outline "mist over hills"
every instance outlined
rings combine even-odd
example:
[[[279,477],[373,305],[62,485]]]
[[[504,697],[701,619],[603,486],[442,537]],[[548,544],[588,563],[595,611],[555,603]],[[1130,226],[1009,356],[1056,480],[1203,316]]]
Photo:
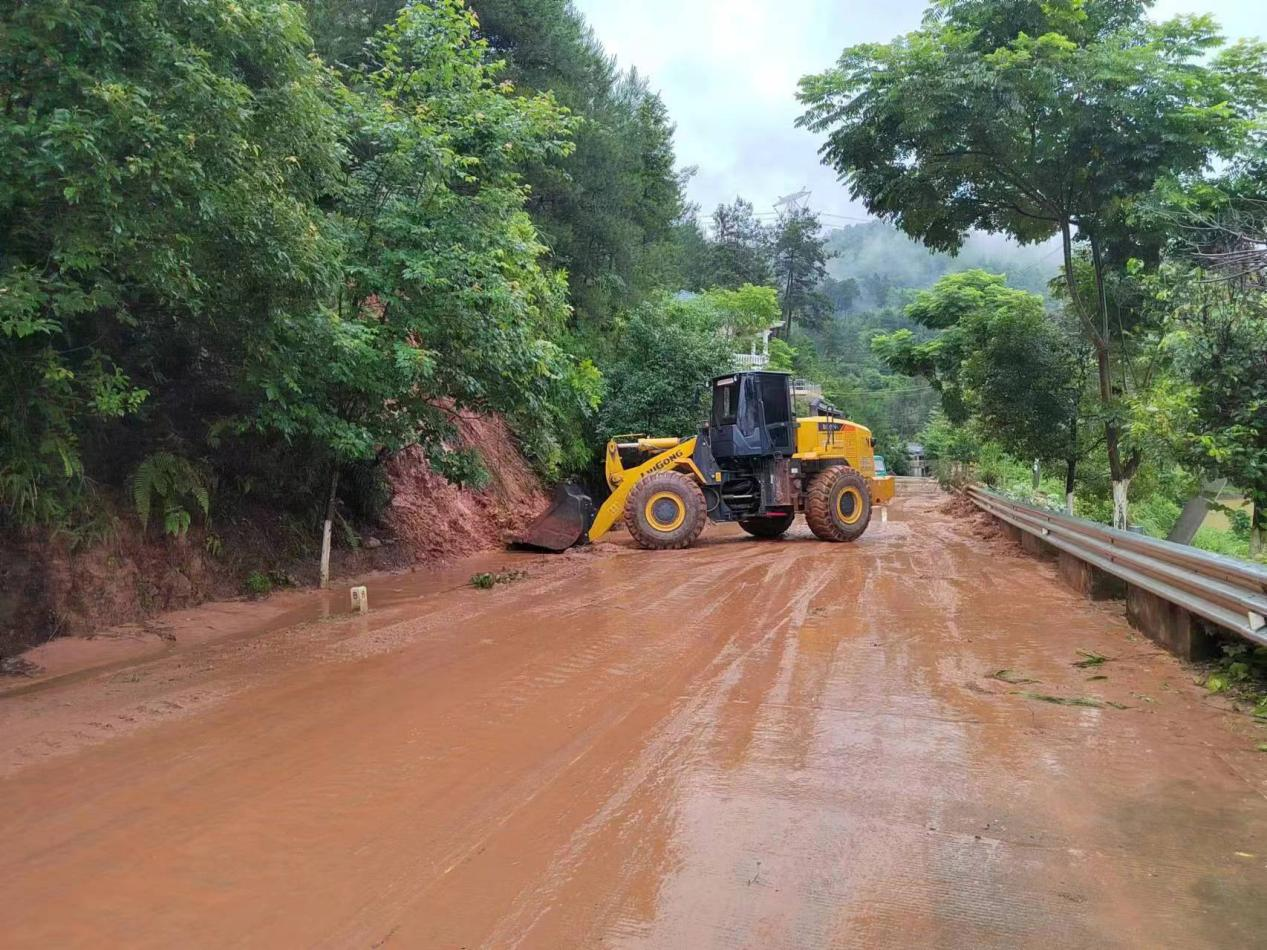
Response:
[[[977,232],[972,234],[957,256],[929,250],[885,221],[873,221],[831,229],[826,248],[834,255],[827,263],[829,275],[838,280],[855,279],[861,292],[857,306],[882,306],[887,303],[891,292],[929,287],[946,274],[977,268],[1007,275],[1010,285],[1045,295],[1048,281],[1056,275],[1059,264],[1059,243],[1055,240],[1038,245],[1023,246],[1004,237]]]

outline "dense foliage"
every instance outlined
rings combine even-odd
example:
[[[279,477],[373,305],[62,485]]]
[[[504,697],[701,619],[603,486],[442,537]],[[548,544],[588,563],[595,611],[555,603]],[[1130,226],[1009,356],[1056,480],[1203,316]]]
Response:
[[[606,365],[610,384],[599,420],[599,433],[603,439],[622,434],[647,434],[659,436],[684,436],[693,435],[706,411],[709,379],[730,370],[733,351],[732,341],[722,332],[725,317],[716,305],[703,297],[685,300],[662,300],[645,303],[631,314],[619,337],[615,358]]]
[[[342,190],[347,156],[335,84],[323,66],[308,56],[302,11],[289,4],[164,4],[151,0],[10,5],[0,26],[0,89],[5,105],[0,131],[5,161],[0,173],[0,385],[6,410],[0,426],[0,506],[21,521],[54,521],[67,515],[93,480],[110,480],[158,446],[203,452],[210,424],[221,416],[246,416],[255,409],[247,394],[246,363],[268,344],[278,321],[311,315],[336,286],[341,241],[320,202]]]
[[[531,188],[528,207],[555,264],[568,272],[573,304],[579,322],[606,324],[621,310],[634,307],[661,287],[679,282],[673,228],[683,211],[682,183],[675,169],[672,125],[662,101],[635,72],[620,72],[568,0],[471,0],[493,54],[507,60],[507,77],[526,90],[548,91],[580,120],[574,136],[575,148],[564,161],[534,161],[527,164],[524,177]]]
[[[845,50],[835,68],[802,80],[803,124],[824,135],[823,159],[848,179],[855,197],[931,247],[954,251],[972,229],[1004,233],[1026,243],[1059,237],[1063,251],[1064,303],[1095,355],[1104,444],[1115,495],[1114,523],[1125,525],[1127,488],[1144,458],[1126,426],[1128,400],[1147,385],[1150,363],[1139,364],[1131,339],[1148,331],[1135,277],[1156,262],[1165,237],[1143,226],[1131,212],[1165,180],[1201,173],[1215,157],[1231,159],[1251,141],[1267,90],[1267,47],[1247,42],[1226,48],[1208,16],[1154,22],[1147,17],[1150,0],[1022,0],[1006,3],[935,0],[919,30],[887,44],[866,44]]]
[[[380,463],[412,442],[450,479],[478,484],[486,473],[452,439],[455,411],[501,412],[544,475],[583,475],[605,437],[627,431],[680,436],[699,424],[704,385],[744,353],[803,379],[873,433],[898,472],[909,440],[1003,480],[1057,464],[1082,513],[1123,522],[1128,485],[1139,525],[1161,534],[1201,481],[1221,476],[1256,504],[1253,518],[1232,513],[1237,544],[1267,532],[1267,195],[1261,130],[1267,99],[1267,50],[1256,42],[1226,46],[1205,16],[1153,22],[1148,0],[933,0],[921,29],[893,41],[847,49],[836,67],[802,81],[803,123],[823,136],[823,155],[880,221],[827,231],[812,210],[760,211],[740,196],[704,215],[684,201],[685,174],[675,166],[671,117],[646,79],[616,65],[568,0],[27,0],[0,12],[0,399],[0,528],[76,529],[116,503],[131,504],[141,524],[176,535],[249,499],[290,513],[309,530],[323,508],[370,518],[385,502]]]
[[[1007,286],[1005,278],[974,269],[942,278],[932,289],[919,293],[906,308],[907,317],[937,334],[923,341],[906,329],[876,336],[871,344],[889,366],[907,375],[926,378],[941,395],[941,406],[950,424],[978,423],[1000,447],[1021,458],[1060,461],[1067,466],[1067,491],[1071,493],[1080,452],[1078,437],[1083,373],[1073,335],[1048,317],[1042,297]]]
[[[0,356],[7,413],[0,429],[0,507],[20,524],[69,519],[94,485],[118,485],[155,452],[185,460],[184,469],[236,490],[319,497],[320,472],[334,465],[376,458],[417,440],[454,473],[469,467],[445,454],[449,413],[460,406],[506,412],[543,470],[554,470],[582,456],[574,421],[598,400],[597,371],[559,346],[568,313],[565,277],[545,266],[546,250],[526,212],[522,167],[567,157],[576,123],[549,95],[519,95],[503,81],[471,14],[458,0],[410,5],[361,45],[358,64],[335,73],[312,54],[303,9],[286,2],[176,4],[130,0],[108,4],[23,3],[7,13],[0,55],[6,110],[0,129],[9,161],[0,173],[3,243],[0,276]],[[190,486],[172,484],[165,500],[177,505]]]

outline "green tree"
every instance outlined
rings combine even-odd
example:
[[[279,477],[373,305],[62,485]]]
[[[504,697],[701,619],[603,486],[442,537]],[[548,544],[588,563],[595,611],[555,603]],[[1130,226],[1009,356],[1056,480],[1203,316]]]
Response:
[[[474,0],[482,35],[489,42],[490,55],[507,60],[506,78],[529,93],[547,91],[581,120],[575,132],[575,148],[569,154],[526,163],[524,176],[531,190],[528,208],[549,250],[551,262],[569,273],[571,299],[578,321],[604,325],[621,309],[632,307],[661,288],[680,289],[682,268],[672,250],[683,211],[683,179],[675,168],[672,124],[662,100],[635,71],[620,72],[569,0]]]
[[[714,308],[722,330],[740,346],[777,324],[780,312],[777,291],[771,287],[746,284],[736,289],[715,288],[703,294],[701,300],[703,304]]]
[[[675,223],[672,244],[678,259],[679,280],[677,290],[700,291],[715,285],[712,270],[712,244],[698,218],[698,207],[691,205],[686,207],[679,221]]]
[[[1215,156],[1233,154],[1244,140],[1263,101],[1264,46],[1242,43],[1214,56],[1223,43],[1209,17],[1187,17],[1156,24],[1146,18],[1150,0],[1018,0],[1004,4],[965,0],[936,0],[920,29],[888,44],[868,44],[847,49],[834,69],[802,80],[800,96],[807,109],[800,123],[825,135],[824,160],[848,178],[853,192],[872,211],[934,248],[955,251],[972,229],[1006,233],[1025,243],[1061,237],[1068,302],[1094,352],[1117,526],[1125,524],[1127,487],[1141,460],[1124,442],[1122,401],[1133,310],[1112,304],[1113,278],[1128,257],[1148,258],[1157,238],[1130,232],[1125,214],[1165,176],[1200,170]],[[1091,288],[1078,278],[1076,244],[1085,248]]]
[[[773,245],[775,282],[779,289],[783,319],[782,336],[786,339],[790,336],[794,319],[798,317],[810,325],[819,326],[830,310],[830,304],[818,289],[826,276],[827,251],[820,221],[812,211],[796,209],[781,216],[775,230]]]
[[[302,336],[261,352],[253,369],[263,396],[253,422],[265,430],[314,441],[329,450],[335,482],[342,464],[381,456],[418,441],[442,471],[452,471],[446,449],[451,408],[503,411],[547,472],[565,460],[550,431],[551,413],[569,401],[583,408],[589,370],[576,364],[551,340],[561,335],[566,313],[564,280],[541,267],[545,251],[526,212],[520,166],[568,151],[570,124],[549,95],[518,97],[500,82],[471,14],[459,0],[408,5],[374,44],[366,65],[349,76],[350,151],[357,157],[337,215],[348,248],[339,293],[323,319],[293,326]]]
[[[6,110],[0,118],[0,140],[15,160],[0,171],[0,390],[11,409],[0,422],[0,512],[6,521],[49,522],[63,518],[84,485],[133,486],[141,517],[160,504],[169,531],[181,534],[217,484],[306,510],[322,498],[329,524],[341,470],[363,470],[405,444],[420,442],[440,470],[456,479],[470,477],[471,460],[449,451],[452,413],[464,409],[504,412],[532,458],[546,473],[577,466],[589,455],[582,428],[601,391],[596,367],[566,352],[566,279],[544,265],[547,251],[528,215],[522,168],[567,157],[575,123],[550,95],[516,95],[460,0],[406,3],[379,36],[356,43],[357,61],[332,72],[313,56],[301,6],[274,0],[214,0],[194,5],[130,0],[111,4],[23,4],[3,15],[0,63]]]
[[[370,40],[383,28],[396,19],[406,0],[299,0],[306,11],[314,44],[318,53],[330,64],[355,68],[361,66],[372,54]]]
[[[826,299],[835,313],[847,313],[853,309],[861,297],[861,289],[857,281],[853,278],[847,278],[841,281],[829,276],[822,281],[819,291]]]
[[[704,286],[730,288],[745,285],[767,285],[773,281],[772,252],[772,238],[769,228],[762,224],[755,214],[752,204],[741,197],[737,197],[732,204],[719,204],[712,214],[711,249]]]
[[[1141,425],[1162,439],[1180,458],[1200,471],[1215,471],[1246,492],[1253,506],[1250,536],[1252,554],[1262,554],[1267,540],[1267,291],[1259,280],[1181,265],[1166,266],[1155,285],[1160,303],[1167,311],[1165,350],[1171,372],[1134,407],[1143,418]]]
[[[791,373],[795,370],[798,351],[781,338],[775,338],[770,341],[769,350],[769,359],[768,370]]]
[[[239,386],[243,364],[271,342],[280,323],[313,309],[337,277],[338,240],[318,202],[342,188],[344,151],[332,77],[311,54],[302,11],[292,3],[255,0],[176,4],[145,0],[7,4],[0,16],[0,148],[5,156],[0,179],[0,392],[6,409],[0,422],[0,511],[20,522],[52,522],[68,517],[84,487],[102,483],[122,488],[130,469],[153,450],[201,455],[211,416],[244,409]]]
[[[637,432],[660,436],[693,436],[704,416],[709,380],[734,368],[732,349],[714,307],[699,298],[686,301],[667,299],[648,302],[631,313],[618,336],[619,348],[611,361],[601,364],[608,389],[599,414],[598,434],[604,440],[614,435]]]
[[[876,336],[872,345],[890,367],[906,375],[924,377],[941,393],[944,416],[952,424],[966,425],[970,422],[1009,452],[1021,458],[1059,461],[1066,465],[1066,502],[1071,505],[1081,448],[1079,437],[1083,374],[1076,345],[1047,313],[1042,297],[1007,286],[1005,278],[978,270],[945,276],[932,289],[919,293],[905,311],[912,321],[938,332],[929,340],[919,340],[909,329]]]

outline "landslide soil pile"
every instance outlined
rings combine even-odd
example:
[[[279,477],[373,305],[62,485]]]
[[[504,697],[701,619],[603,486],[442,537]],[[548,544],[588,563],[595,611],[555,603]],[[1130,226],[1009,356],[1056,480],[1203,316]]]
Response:
[[[537,476],[520,453],[512,435],[501,417],[461,413],[456,423],[463,444],[476,448],[491,479],[487,487],[479,492],[457,487],[430,468],[420,448],[411,446],[388,463],[387,470],[393,496],[385,519],[389,528],[416,560],[439,560],[468,554],[500,545],[544,510],[549,501]]]

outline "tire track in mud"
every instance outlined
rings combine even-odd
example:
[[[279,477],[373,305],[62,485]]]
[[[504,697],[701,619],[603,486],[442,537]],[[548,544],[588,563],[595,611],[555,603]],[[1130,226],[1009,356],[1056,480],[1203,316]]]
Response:
[[[750,629],[758,632],[752,642],[730,639],[708,665],[683,686],[682,697],[667,715],[655,722],[655,730],[598,809],[585,820],[553,860],[538,886],[517,896],[502,924],[487,939],[493,945],[519,946],[527,941],[550,945],[557,935],[535,935],[546,915],[577,904],[572,900],[548,899],[574,883],[586,859],[603,846],[603,837],[614,829],[636,829],[647,821],[657,837],[671,837],[670,815],[641,800],[651,788],[658,799],[671,801],[686,765],[693,760],[717,757],[719,714],[754,672],[750,664],[761,652],[778,657],[782,643],[806,620],[812,600],[830,584],[833,571],[820,568],[801,577],[789,576],[789,567],[799,567],[796,555],[752,568],[765,581],[756,585],[766,593],[764,610],[751,619]],[[641,868],[636,865],[623,869],[623,883],[615,885],[612,904],[620,904],[620,896],[628,894]],[[602,918],[589,926],[583,943],[597,943],[611,921]],[[556,939],[575,939],[581,935],[568,926]]]
[[[555,758],[558,768],[536,776],[537,787],[516,800],[514,811],[503,816],[489,833],[443,859],[445,878],[473,856],[489,852],[491,840],[514,818],[526,824],[541,820],[531,814],[541,798],[549,798],[557,785],[559,797],[567,797],[567,785],[589,790],[596,784],[619,782],[616,790],[595,801],[603,801],[574,835],[564,854],[540,879],[558,886],[567,876],[566,872],[585,852],[585,842],[598,830],[620,822],[620,812],[647,783],[663,788],[664,770],[655,768],[704,741],[699,730],[709,721],[706,700],[692,698],[700,688],[699,681],[729,675],[745,654],[735,650],[726,636],[710,635],[698,622],[724,609],[726,598],[710,597],[703,602],[712,605],[690,626],[667,625],[661,635],[690,647],[689,655],[672,664],[676,671],[656,689],[628,694],[625,707],[609,713],[602,725],[586,732],[590,740],[576,756]],[[736,568],[723,560],[708,575],[697,576],[670,588],[671,594],[655,606],[667,610],[683,599],[694,604],[710,584],[726,583]],[[602,761],[595,767],[586,762],[593,750],[618,735],[624,744],[653,732],[652,747],[638,755],[633,763]],[[405,912],[403,905],[390,910],[379,900],[340,934],[349,939],[373,939],[367,921]],[[651,658],[663,658],[667,647],[644,636],[645,624],[623,630],[627,649]],[[741,584],[753,583],[770,572],[767,565],[757,564],[739,571]],[[661,575],[681,575],[677,567],[655,564],[644,584],[654,590]],[[756,629],[768,624],[770,637],[777,635],[780,620],[757,617]],[[459,939],[457,933],[424,931],[428,940]],[[411,892],[410,903],[425,902],[429,890]],[[417,867],[401,875],[402,880],[418,881]],[[595,774],[578,780],[573,774],[596,768]],[[532,908],[533,898],[520,899],[515,906]],[[436,879],[435,886],[463,886]],[[657,560],[667,560],[668,555],[656,554]]]
[[[276,637],[209,647],[149,665],[78,711],[74,725],[143,705],[151,719],[113,743],[92,738],[0,780],[2,931],[14,946],[128,944],[400,945],[577,946],[875,946],[1066,943],[1080,945],[1213,944],[1200,921],[1215,916],[1233,936],[1260,933],[1263,871],[1255,842],[1267,839],[1267,801],[1246,794],[1262,767],[1238,748],[1226,716],[1201,705],[1175,661],[1129,646],[1119,616],[1068,595],[1050,568],[978,536],[924,498],[906,500],[854,546],[823,545],[796,530],[785,542],[753,542],[716,528],[687,552],[641,552],[619,543],[486,593],[456,588],[409,602],[387,621],[311,625]],[[1073,710],[1034,703],[986,674],[1005,666],[1041,680],[1044,691],[1102,690],[1132,710]],[[99,680],[30,695],[25,714],[90,697]],[[1070,662],[1080,647],[1112,655],[1108,681],[1090,686]],[[161,705],[193,690],[220,691],[203,707],[183,713]]]

